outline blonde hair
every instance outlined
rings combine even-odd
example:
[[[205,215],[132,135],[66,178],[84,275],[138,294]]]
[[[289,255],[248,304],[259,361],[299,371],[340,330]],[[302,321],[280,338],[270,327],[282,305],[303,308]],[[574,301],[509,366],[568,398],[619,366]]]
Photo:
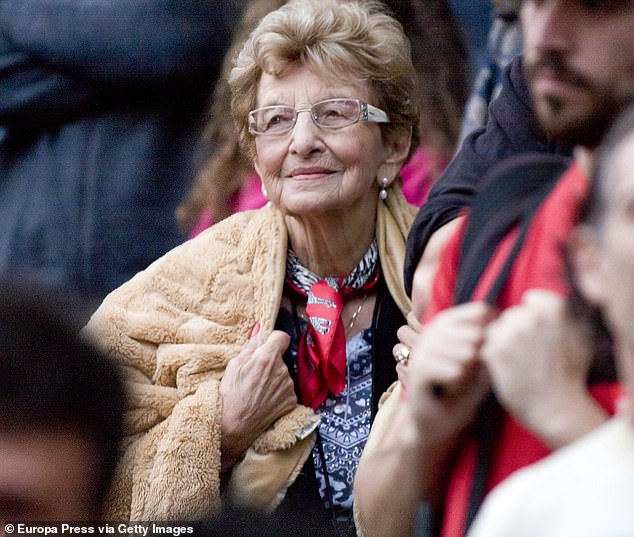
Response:
[[[411,152],[419,146],[418,122],[419,114],[415,96],[416,75],[411,58],[409,42],[399,22],[387,14],[382,3],[372,1],[298,0],[289,3],[265,16],[249,37],[237,58],[229,79],[232,95],[231,104],[232,114],[238,126],[241,143],[254,156],[254,137],[248,132],[247,113],[255,108],[258,83],[263,72],[280,77],[289,67],[302,65],[340,81],[367,83],[377,101],[372,103],[387,112],[391,123],[381,125],[383,137],[389,141],[405,132],[412,132]]]

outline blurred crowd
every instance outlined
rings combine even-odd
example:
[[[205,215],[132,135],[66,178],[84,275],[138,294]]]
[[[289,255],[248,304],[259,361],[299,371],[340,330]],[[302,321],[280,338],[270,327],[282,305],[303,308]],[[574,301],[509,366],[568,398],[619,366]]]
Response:
[[[0,290],[0,526],[15,522],[194,522],[202,537],[253,535],[344,537],[622,537],[634,534],[628,491],[634,492],[634,332],[634,189],[629,166],[634,154],[634,2],[617,0],[101,0],[1,0],[0,13]]]

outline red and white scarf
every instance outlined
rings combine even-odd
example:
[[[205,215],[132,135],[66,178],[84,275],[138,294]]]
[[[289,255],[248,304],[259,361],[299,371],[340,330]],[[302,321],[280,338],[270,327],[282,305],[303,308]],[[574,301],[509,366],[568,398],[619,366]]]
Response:
[[[289,249],[287,257],[286,270],[287,282],[291,288],[300,294],[307,297],[306,313],[308,320],[308,328],[299,341],[297,363],[297,378],[304,405],[316,409],[323,403],[329,392],[335,395],[339,394],[346,386],[346,343],[345,330],[341,316],[343,308],[344,297],[359,290],[370,289],[378,279],[378,247],[374,240],[358,265],[344,278],[327,277],[322,279],[302,265],[294,252]]]

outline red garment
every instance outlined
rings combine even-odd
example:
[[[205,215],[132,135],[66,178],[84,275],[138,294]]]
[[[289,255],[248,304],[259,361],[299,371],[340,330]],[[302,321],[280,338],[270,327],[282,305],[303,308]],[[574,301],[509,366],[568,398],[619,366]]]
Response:
[[[229,202],[231,213],[259,208],[265,206],[267,199],[262,195],[260,179],[256,172],[252,172],[248,176],[242,186],[237,192],[233,194]],[[189,239],[193,238],[217,222],[210,209],[205,209],[201,214],[197,224],[188,236]]]
[[[418,148],[412,155],[409,161],[401,168],[400,173],[402,180],[402,192],[408,202],[419,207],[424,203],[428,196],[434,180],[448,164],[449,160],[435,157],[423,148]]]
[[[527,236],[510,274],[506,288],[501,293],[498,303],[502,309],[521,303],[524,292],[532,288],[542,288],[566,295],[569,291],[561,252],[569,237],[577,218],[580,205],[588,189],[588,181],[580,167],[575,162],[561,178],[535,215]],[[541,459],[549,453],[549,449],[536,437],[521,426],[510,415],[505,414],[503,427],[498,439],[489,477],[488,491],[516,470]],[[472,439],[465,446],[453,467],[450,478],[443,517],[442,537],[463,537],[476,458],[476,442]],[[464,223],[461,228],[451,239],[444,249],[433,285],[431,303],[425,315],[426,321],[440,311],[454,305],[454,290],[459,262],[461,239],[466,227]],[[474,300],[483,300],[504,263],[517,235],[516,229],[505,237],[498,247],[474,294]],[[591,394],[612,414],[619,390],[614,384],[600,384],[591,387]]]
[[[362,286],[355,288],[344,285],[345,277],[334,283],[324,280],[317,280],[307,291],[302,288],[291,278],[287,278],[287,283],[291,289],[303,297],[307,297],[306,314],[308,318],[307,330],[301,336],[298,348],[297,365],[297,380],[299,389],[302,396],[301,403],[317,411],[330,392],[336,396],[345,388],[347,379],[346,362],[346,341],[345,330],[341,317],[345,297],[359,290],[369,290],[378,283],[380,272],[377,265],[368,279]]]
[[[345,331],[341,317],[343,306],[343,299],[338,289],[333,287],[325,280],[319,280],[310,287],[306,313],[309,320],[307,331],[303,334],[299,345],[297,363],[297,375],[298,385],[302,394],[302,402],[315,410],[323,403],[329,392],[337,396],[346,386],[346,342]],[[319,323],[316,327],[314,323]]]

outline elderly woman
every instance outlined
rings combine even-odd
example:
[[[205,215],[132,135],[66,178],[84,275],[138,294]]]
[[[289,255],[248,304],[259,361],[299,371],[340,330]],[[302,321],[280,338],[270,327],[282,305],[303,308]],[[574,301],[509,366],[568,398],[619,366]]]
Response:
[[[411,98],[415,76],[406,39],[399,24],[375,2],[295,1],[266,16],[246,43],[231,74],[232,111],[270,201],[263,209],[234,215],[172,251],[108,296],[85,328],[127,371],[132,390],[128,421],[129,438],[107,514],[109,518],[141,520],[194,519],[219,509],[223,499],[269,511],[281,505],[308,510],[312,502],[347,531],[352,526],[352,478],[382,391],[396,378],[391,350],[410,305],[403,290],[402,271],[405,238],[415,211],[401,196],[399,173],[417,133],[417,108]]]

